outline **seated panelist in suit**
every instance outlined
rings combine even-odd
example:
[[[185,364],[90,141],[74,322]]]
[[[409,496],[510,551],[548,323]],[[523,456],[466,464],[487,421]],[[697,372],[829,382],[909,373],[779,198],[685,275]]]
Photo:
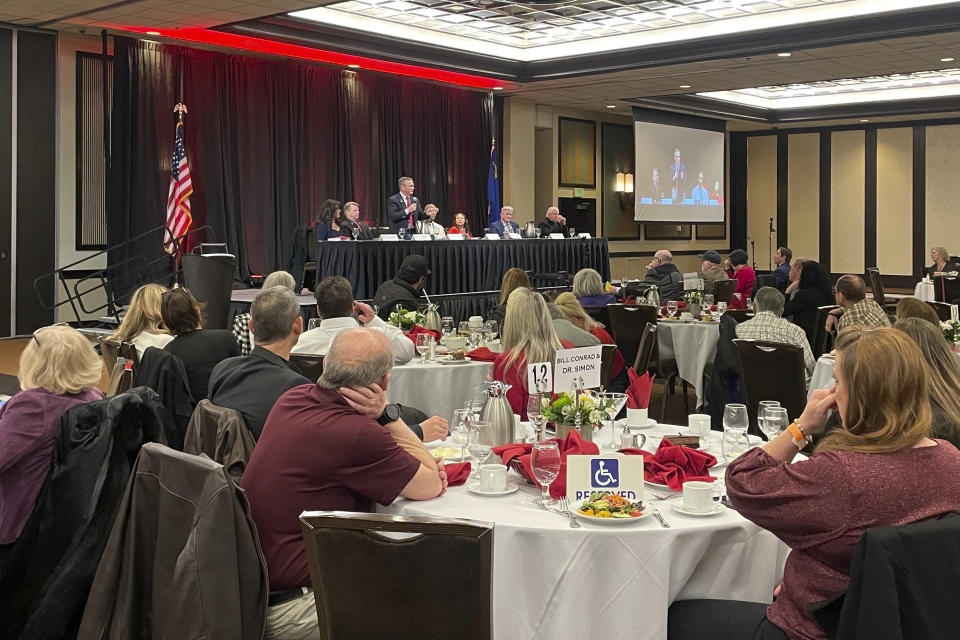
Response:
[[[541,237],[547,237],[552,233],[560,233],[566,238],[568,231],[566,220],[560,213],[557,207],[552,206],[547,209],[545,220],[541,221],[538,226],[541,230]]]
[[[390,233],[399,233],[403,231],[416,232],[416,223],[427,218],[418,200],[413,194],[415,187],[413,179],[409,177],[401,177],[398,181],[399,193],[392,196],[387,200],[387,221]]]
[[[490,226],[490,232],[502,236],[506,233],[519,233],[520,229],[518,225],[512,221],[514,208],[509,206],[503,206],[500,212],[500,219],[494,222]]]
[[[347,237],[354,238],[358,240],[371,240],[373,235],[369,227],[359,219],[360,215],[359,204],[351,201],[346,203],[343,208],[343,213],[340,223],[340,228]],[[354,229],[358,229],[358,234],[354,236]]]

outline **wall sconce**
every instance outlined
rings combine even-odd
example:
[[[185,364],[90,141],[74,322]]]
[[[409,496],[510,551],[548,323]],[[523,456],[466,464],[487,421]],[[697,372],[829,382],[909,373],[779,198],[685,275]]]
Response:
[[[623,193],[625,190],[625,174],[622,172],[617,172],[616,176],[615,187],[615,192],[619,193]]]
[[[632,173],[626,173],[624,182],[625,186],[624,192],[628,193],[634,193],[634,177]]]
[[[634,190],[634,177],[632,173],[618,172],[616,175],[615,190],[620,199],[621,207],[626,206],[626,205],[632,197]]]

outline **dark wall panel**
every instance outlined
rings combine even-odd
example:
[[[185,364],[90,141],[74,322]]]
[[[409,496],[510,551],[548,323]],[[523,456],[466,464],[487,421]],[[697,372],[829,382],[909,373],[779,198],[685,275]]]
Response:
[[[601,123],[601,175],[600,179],[603,205],[601,234],[608,238],[620,238],[635,239],[639,237],[639,230],[634,218],[634,193],[619,193],[615,192],[615,177],[618,172],[634,174],[634,139],[632,126],[607,123]],[[634,183],[640,183],[643,177],[634,176]]]
[[[17,286],[16,333],[25,334],[52,322],[54,312],[43,309],[33,288],[34,279],[55,269],[56,216],[56,35],[20,31],[17,35],[17,172],[17,256],[16,279]]]
[[[11,251],[12,247],[11,230],[11,197],[12,157],[10,151],[12,143],[11,127],[12,105],[10,97],[12,93],[12,31],[8,29],[0,29],[0,336],[11,335],[10,313]]]

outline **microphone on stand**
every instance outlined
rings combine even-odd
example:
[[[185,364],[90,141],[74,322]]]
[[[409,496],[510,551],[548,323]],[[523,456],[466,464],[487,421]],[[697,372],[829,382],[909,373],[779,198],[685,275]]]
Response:
[[[769,220],[768,252],[768,269],[772,271],[772,244],[773,238],[775,231],[772,216]]]

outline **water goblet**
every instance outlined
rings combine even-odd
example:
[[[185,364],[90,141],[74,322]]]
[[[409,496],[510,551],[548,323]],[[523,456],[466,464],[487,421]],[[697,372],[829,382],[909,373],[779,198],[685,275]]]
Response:
[[[534,426],[536,438],[543,438],[543,429],[546,419],[542,412],[542,401],[539,393],[534,393],[529,396],[526,409],[527,416],[529,420]]]
[[[666,305],[666,310],[668,317],[674,318],[678,315],[679,306],[677,301],[669,301]]]
[[[532,473],[537,483],[541,485],[541,496],[536,500],[545,505],[553,503],[549,493],[549,488],[559,474],[561,463],[561,458],[557,441],[541,441],[533,444],[531,455],[531,465]]]
[[[479,466],[483,464],[490,454],[493,446],[495,445],[492,426],[492,422],[486,421],[475,420],[470,423],[470,433],[468,443],[468,450],[472,459],[476,462],[472,466],[471,477],[475,476],[479,476]]]
[[[727,303],[725,302],[721,301],[717,303],[717,318],[720,319],[727,310]]]
[[[457,326],[457,332],[459,336],[465,338],[469,337],[470,331],[470,326],[469,321],[461,321]]]
[[[486,339],[488,342],[494,340],[497,336],[499,332],[499,325],[498,321],[494,320],[489,320],[484,323],[483,328]]]
[[[764,419],[760,427],[769,440],[772,440],[789,427],[789,420],[786,408],[780,407],[767,407],[762,409],[765,413]]]
[[[355,241],[358,240],[360,234],[360,230],[358,226],[354,226],[352,230],[351,231],[352,236]]]
[[[703,297],[703,305],[706,309],[710,309],[714,303],[714,298],[713,294],[705,294]]]
[[[765,433],[764,425],[766,417],[766,409],[780,406],[779,401],[771,400],[765,400],[758,403],[757,416],[757,424],[761,431]]]
[[[441,323],[441,333],[443,337],[455,336],[456,332],[456,327],[452,317],[443,317]]]
[[[483,337],[483,331],[479,329],[471,329],[468,336],[468,346],[471,351],[479,347],[482,341]]]
[[[418,334],[416,337],[416,351],[420,354],[421,362],[427,362],[428,358],[427,357],[432,346],[435,342],[434,337],[429,334]]]
[[[570,238],[572,238],[576,237],[576,229],[572,227],[571,226],[568,230],[568,234]]]
[[[538,227],[535,229],[535,233],[537,238],[540,238],[542,233],[542,229]]]
[[[450,424],[451,430],[451,435],[453,442],[460,445],[461,453],[460,457],[461,461],[465,459],[465,450],[468,443],[470,430],[469,425],[469,417],[472,409],[458,409],[453,410],[453,416]]]
[[[723,423],[723,438],[721,450],[725,461],[730,462],[744,453],[749,447],[747,432],[749,423],[746,405],[731,403],[724,406]]]

